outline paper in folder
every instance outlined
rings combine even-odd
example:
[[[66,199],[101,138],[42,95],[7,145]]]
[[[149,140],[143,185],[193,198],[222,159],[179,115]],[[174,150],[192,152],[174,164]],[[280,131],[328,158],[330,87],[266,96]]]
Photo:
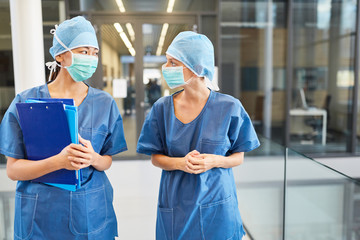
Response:
[[[16,106],[23,135],[27,155],[27,159],[32,160],[41,160],[55,155],[61,152],[67,146],[72,143],[78,143],[78,118],[77,109],[72,99],[36,99],[32,98],[23,103],[17,103]],[[61,169],[32,180],[34,182],[41,182],[67,190],[74,191],[81,187],[81,170],[76,171],[72,170]]]

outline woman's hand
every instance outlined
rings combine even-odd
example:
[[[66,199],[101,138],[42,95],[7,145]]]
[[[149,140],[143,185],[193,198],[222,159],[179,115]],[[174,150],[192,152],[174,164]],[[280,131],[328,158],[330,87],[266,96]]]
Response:
[[[83,139],[79,134],[79,142],[82,144],[72,144],[68,145],[69,149],[67,149],[68,155],[67,157],[70,162],[71,166],[77,169],[80,169],[85,168],[91,165],[95,164],[96,160],[99,159],[100,155],[95,152],[90,141]]]
[[[190,163],[190,159],[192,159],[196,158],[200,153],[196,150],[192,150],[194,151],[189,152],[183,159],[179,167],[179,169],[185,172],[193,174],[197,174],[196,173],[192,167],[192,164]]]
[[[187,163],[187,167],[191,173],[195,174],[199,174],[207,171],[217,166],[217,162],[218,162],[220,156],[212,154],[200,154],[200,153],[196,151],[196,153],[191,152],[189,155]]]

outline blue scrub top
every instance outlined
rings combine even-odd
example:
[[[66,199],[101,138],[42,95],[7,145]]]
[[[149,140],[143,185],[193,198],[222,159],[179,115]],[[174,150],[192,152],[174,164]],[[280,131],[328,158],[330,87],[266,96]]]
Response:
[[[82,188],[75,192],[71,192],[39,183],[33,183],[29,181],[18,181],[15,200],[15,214],[14,239],[18,240],[23,239],[74,239],[78,240],[87,239],[113,239],[117,234],[117,222],[112,203],[113,199],[113,189],[105,173],[90,166],[83,169],[83,175]],[[88,94],[78,108],[79,126],[79,134],[85,139],[90,140],[95,151],[101,155],[114,155],[123,151],[127,150],[123,128],[122,119],[116,104],[112,97],[107,93],[89,86]],[[15,104],[19,102],[24,102],[28,98],[51,98],[47,84],[24,91],[16,96],[7,111],[0,126],[0,153],[13,158],[26,159],[26,152],[20,127]]]
[[[179,170],[171,171],[163,170],[160,183],[157,218],[156,235],[156,240],[169,239],[212,239],[216,240],[223,239],[241,239],[245,233],[243,229],[242,222],[238,208],[236,189],[232,169],[214,168],[204,173],[198,174],[190,174]],[[206,104],[199,115],[191,123],[184,124],[175,117],[173,96],[164,97],[158,100],[153,106],[145,121],[137,146],[137,152],[149,155],[154,154],[161,154],[171,157],[183,157],[194,149],[202,153],[227,156],[237,152],[247,152],[257,148],[260,144],[250,119],[239,100],[227,95],[211,91]]]

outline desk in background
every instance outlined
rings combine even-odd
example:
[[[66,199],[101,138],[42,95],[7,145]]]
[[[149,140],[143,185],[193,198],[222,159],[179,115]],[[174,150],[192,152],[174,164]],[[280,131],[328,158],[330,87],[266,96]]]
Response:
[[[327,122],[327,113],[325,109],[315,108],[309,108],[305,109],[301,108],[297,108],[295,109],[291,109],[290,112],[290,116],[322,116],[323,121],[322,124],[322,145],[326,145],[326,138],[327,128],[326,130]]]

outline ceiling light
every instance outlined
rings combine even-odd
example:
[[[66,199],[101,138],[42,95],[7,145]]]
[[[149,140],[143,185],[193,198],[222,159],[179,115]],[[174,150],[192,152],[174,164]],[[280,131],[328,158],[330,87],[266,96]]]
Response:
[[[175,0],[169,0],[168,7],[167,8],[167,12],[170,13],[173,11],[173,7],[174,7]]]
[[[116,0],[116,2],[120,11],[121,12],[125,12],[125,10],[122,0]]]
[[[157,56],[160,56],[162,51],[163,46],[166,34],[167,34],[167,32],[169,25],[168,23],[164,23],[162,29],[159,40],[158,47],[156,53]]]
[[[123,30],[120,24],[118,23],[114,23],[114,26],[119,33],[123,32]]]
[[[135,39],[135,33],[133,29],[131,24],[130,23],[126,23],[126,27],[131,39],[131,41],[134,41]]]
[[[123,30],[123,29],[119,23],[114,23],[114,26],[119,33],[120,36],[125,45],[128,49],[128,50],[132,56],[135,56],[135,51],[130,41],[127,36]]]

